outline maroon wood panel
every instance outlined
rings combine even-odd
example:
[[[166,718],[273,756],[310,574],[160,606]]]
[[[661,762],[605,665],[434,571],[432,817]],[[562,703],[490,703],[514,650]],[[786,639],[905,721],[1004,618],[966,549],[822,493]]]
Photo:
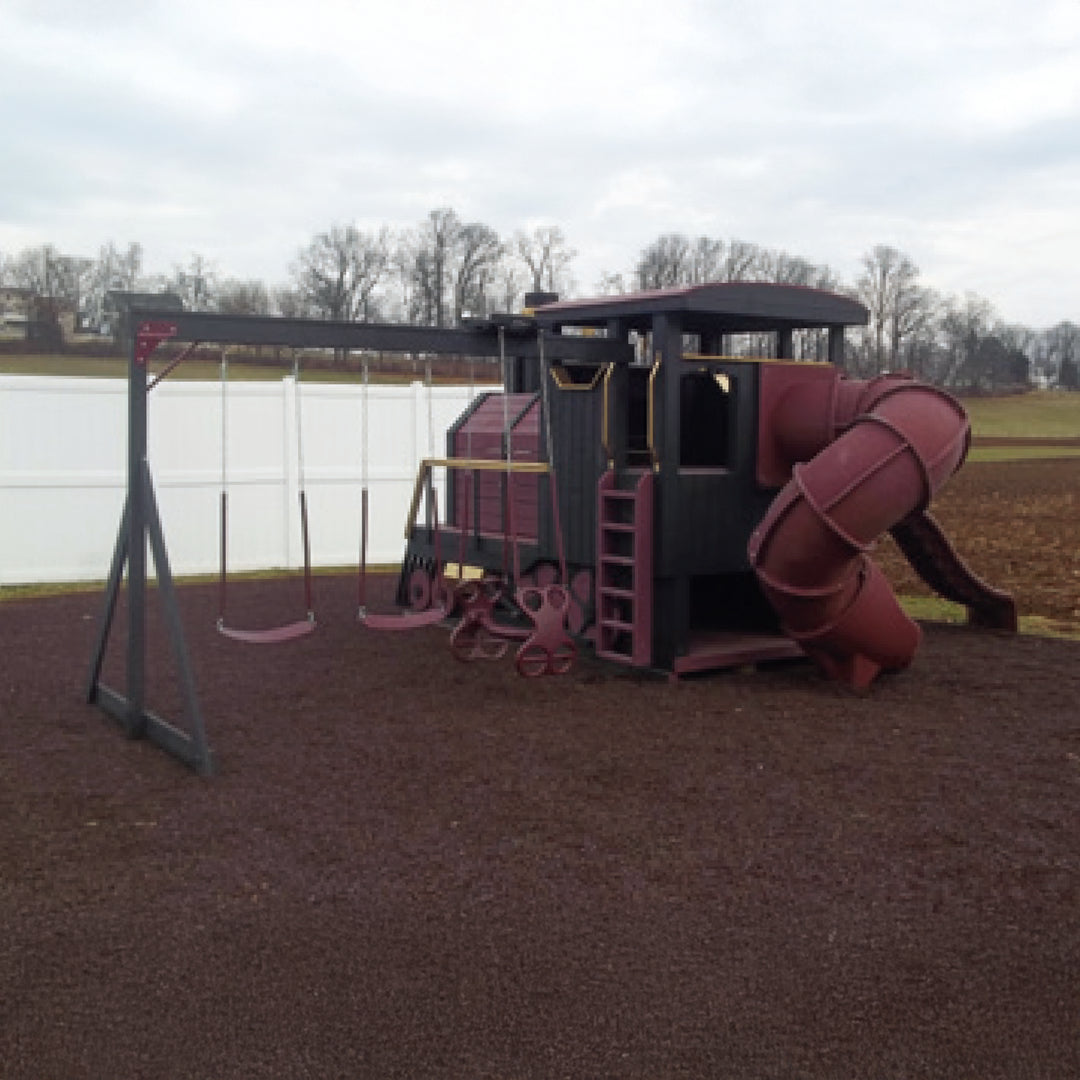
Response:
[[[540,445],[540,400],[535,394],[491,394],[484,400],[456,433],[453,452],[456,457],[504,461],[503,435],[504,423],[509,418],[511,460],[515,462],[533,462],[542,460]],[[462,470],[457,475],[453,524],[481,533],[498,535],[503,533],[503,487],[506,477],[498,472],[470,472]],[[538,536],[539,478],[536,474],[513,474],[509,480],[514,532],[518,539],[534,539]]]

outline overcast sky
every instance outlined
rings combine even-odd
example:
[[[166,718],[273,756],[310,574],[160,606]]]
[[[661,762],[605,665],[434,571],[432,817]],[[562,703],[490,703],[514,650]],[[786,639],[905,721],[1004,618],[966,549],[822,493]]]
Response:
[[[297,250],[330,225],[412,227],[433,207],[448,206],[505,234],[540,224],[559,224],[578,253],[573,268],[579,294],[589,294],[604,271],[629,271],[641,249],[664,231],[742,239],[828,265],[850,282],[869,247],[890,243],[915,259],[927,284],[947,293],[978,292],[1007,320],[1040,327],[1080,315],[1080,0],[714,0],[546,0],[542,4],[511,0],[0,0],[0,254],[49,241],[66,254],[96,256],[103,242],[142,242],[147,272],[166,272],[198,252],[222,275],[284,283]]]

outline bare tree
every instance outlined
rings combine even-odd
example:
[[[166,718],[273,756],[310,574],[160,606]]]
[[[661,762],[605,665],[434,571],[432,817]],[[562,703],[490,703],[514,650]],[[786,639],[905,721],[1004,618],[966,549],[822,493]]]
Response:
[[[51,295],[51,275],[50,270],[57,255],[56,249],[50,245],[43,245],[38,247],[24,250],[8,259],[5,268],[6,277],[9,284],[17,288],[26,290],[35,295]]]
[[[760,274],[764,280],[776,283],[813,287],[817,285],[822,276],[821,268],[801,257],[790,255],[783,251],[762,251],[760,258]]]
[[[175,265],[172,274],[163,280],[164,290],[174,293],[182,299],[185,309],[192,311],[212,311],[216,301],[218,282],[216,270],[204,257],[194,253],[186,266]]]
[[[94,263],[91,259],[78,256],[60,256],[57,268],[56,296],[60,304],[70,314],[72,331],[78,329],[84,317],[84,309],[91,286]]]
[[[451,301],[454,291],[454,263],[463,226],[455,211],[445,207],[431,210],[420,226],[403,237],[393,261],[403,290],[403,306],[406,320],[427,325],[446,326],[452,319]]]
[[[690,246],[687,258],[688,268],[688,281],[692,284],[703,284],[721,280],[725,242],[702,235],[696,238]]]
[[[761,248],[755,244],[739,240],[733,240],[728,243],[721,267],[721,279],[725,281],[751,281],[760,279],[762,254]]]
[[[729,243],[702,235],[692,240],[680,233],[669,233],[661,236],[642,252],[634,271],[635,280],[642,289],[667,288],[721,281],[762,280],[785,281],[807,276],[817,269],[803,259],[796,259],[781,252],[768,252],[756,245],[736,240]]]
[[[67,320],[70,331],[77,328],[91,282],[92,259],[63,255],[50,243],[25,250],[6,261],[4,273],[8,283],[29,293],[31,323],[27,332],[37,339],[59,345],[63,338],[62,324]]]
[[[668,233],[662,235],[643,250],[634,271],[634,277],[638,288],[644,290],[671,288],[687,284],[690,270],[690,241],[681,233]]]
[[[140,285],[143,255],[141,244],[131,243],[122,251],[111,241],[99,248],[98,257],[92,266],[84,308],[87,324],[96,331],[103,330],[107,321],[106,296],[111,291],[135,292]]]
[[[237,315],[267,315],[271,313],[272,307],[270,294],[266,286],[259,280],[248,280],[226,279],[218,284],[216,300],[216,310],[222,313]]]
[[[909,256],[887,245],[877,245],[862,257],[863,270],[856,284],[856,294],[869,310],[870,319],[864,341],[865,366],[871,371],[881,371],[904,365],[905,344],[928,325],[934,314],[934,295],[919,283],[919,269]]]
[[[416,234],[410,234],[403,243],[394,261],[396,270],[402,289],[402,308],[404,320],[409,323],[434,326],[440,318],[440,311],[443,307],[442,298],[445,294],[445,283],[439,280],[432,253],[419,240]]]
[[[1080,384],[1078,377],[1080,370],[1080,327],[1068,321],[1063,321],[1044,331],[1042,335],[1042,349],[1047,367],[1052,378],[1058,385],[1068,389],[1077,389]]]
[[[460,322],[463,314],[486,314],[504,300],[508,284],[512,295],[520,292],[519,284],[507,280],[505,270],[506,247],[494,229],[480,222],[464,223],[453,209],[445,207],[432,210],[418,227],[402,235],[390,260],[401,288],[401,313],[406,321],[427,325],[444,326]]]
[[[979,386],[981,381],[979,360],[981,342],[990,336],[993,319],[993,309],[989,302],[973,293],[967,293],[962,303],[951,298],[945,302],[939,325],[944,356],[939,381],[946,386]]]
[[[316,317],[309,304],[307,299],[298,289],[287,286],[279,286],[274,289],[271,297],[273,312],[285,318],[299,318]]]
[[[627,294],[630,290],[622,274],[605,271],[601,275],[595,287],[597,294],[606,296]]]
[[[530,279],[529,286],[532,291],[544,291],[562,293],[570,291],[569,267],[577,252],[568,247],[564,234],[559,226],[541,226],[534,229],[531,234],[519,232],[514,236],[514,248],[519,258],[526,266]]]
[[[515,259],[504,255],[495,271],[496,307],[505,312],[519,311],[523,304],[523,298],[527,285],[523,270]]]
[[[494,284],[500,260],[504,252],[504,246],[495,230],[480,223],[469,223],[460,228],[457,237],[454,265],[454,321],[459,324],[464,313],[487,315],[490,305],[490,292]]]
[[[389,230],[384,228],[377,233],[365,233],[352,226],[335,225],[325,232],[317,234],[308,246],[301,250],[291,268],[295,288],[309,314],[322,318],[343,321],[368,321],[378,316],[377,290],[386,277],[390,263]]]

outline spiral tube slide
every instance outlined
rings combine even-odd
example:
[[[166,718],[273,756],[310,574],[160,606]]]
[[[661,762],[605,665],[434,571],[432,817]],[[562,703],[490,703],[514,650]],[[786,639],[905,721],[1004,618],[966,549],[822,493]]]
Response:
[[[959,403],[943,391],[902,376],[886,376],[865,382],[835,378],[791,385],[770,417],[777,440],[793,459],[802,459],[749,540],[748,553],[763,590],[779,615],[785,631],[832,678],[862,690],[883,670],[899,670],[910,664],[922,636],[918,626],[903,613],[885,577],[866,555],[880,536],[911,515],[922,511],[965,458],[970,435],[967,417]]]

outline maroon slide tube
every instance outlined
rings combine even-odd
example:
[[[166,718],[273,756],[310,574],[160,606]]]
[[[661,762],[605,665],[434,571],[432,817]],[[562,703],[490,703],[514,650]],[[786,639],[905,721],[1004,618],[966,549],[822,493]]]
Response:
[[[785,630],[830,677],[859,689],[867,687],[881,670],[900,670],[910,664],[921,638],[919,627],[903,613],[885,577],[867,555],[878,537],[913,513],[920,512],[964,460],[969,440],[969,424],[963,408],[949,394],[906,377],[889,375],[866,382],[840,379],[791,385],[771,417],[778,441],[809,461],[794,466],[792,478],[778,495],[749,541],[749,555],[765,594],[778,613]]]

